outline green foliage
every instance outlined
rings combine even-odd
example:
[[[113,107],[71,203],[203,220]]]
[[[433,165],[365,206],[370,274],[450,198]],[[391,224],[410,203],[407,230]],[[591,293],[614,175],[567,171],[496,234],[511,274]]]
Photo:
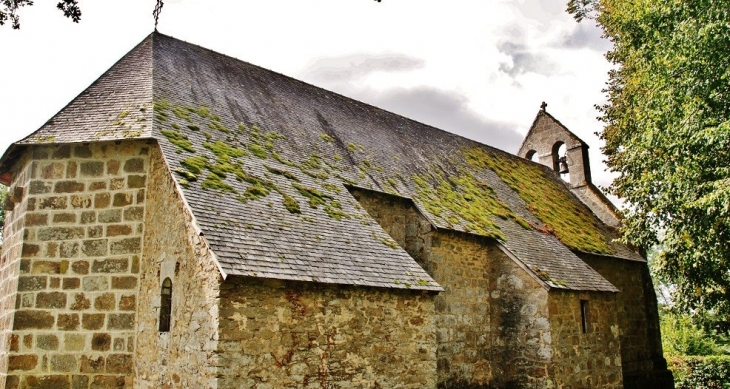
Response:
[[[675,387],[678,389],[730,389],[730,357],[726,356],[714,356],[712,357],[676,357],[668,359],[669,367],[672,371],[675,377]]]
[[[696,324],[690,316],[671,312],[663,312],[660,320],[663,349],[666,355],[699,356],[704,356],[717,354],[719,349],[713,338],[701,327]]]
[[[627,205],[623,229],[625,241],[648,248],[660,241],[664,248],[657,261],[658,272],[676,285],[675,301],[686,313],[698,308],[730,317],[730,215],[730,66],[730,0],[705,0],[687,1],[665,0],[572,0],[568,6],[577,18],[594,17],[615,46],[606,57],[618,67],[611,72],[606,92],[609,104],[599,107],[605,126],[600,135],[604,141],[608,167],[618,175],[608,190],[625,200]]]
[[[0,4],[0,26],[4,25],[9,19],[13,29],[20,29],[18,10],[25,6],[31,6],[35,3],[31,0],[3,0]],[[64,16],[76,23],[80,21],[82,13],[78,4],[78,0],[61,0],[56,5],[57,9],[63,12]]]
[[[196,152],[191,142],[185,136],[180,133],[175,131],[165,130],[161,130],[161,133],[169,139],[171,143],[177,146],[181,149],[190,152]]]

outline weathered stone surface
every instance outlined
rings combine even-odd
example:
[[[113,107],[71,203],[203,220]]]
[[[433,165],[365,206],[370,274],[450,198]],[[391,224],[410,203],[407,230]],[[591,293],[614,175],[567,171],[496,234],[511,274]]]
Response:
[[[111,354],[107,359],[107,373],[114,373],[129,374],[133,372],[133,355],[129,354]]]
[[[105,319],[105,314],[88,314],[84,313],[82,316],[82,328],[86,330],[97,330],[101,329],[104,325]]]
[[[61,292],[40,292],[36,297],[36,308],[52,308],[65,308],[66,306],[67,297],[65,293]]]
[[[78,369],[78,361],[74,355],[52,355],[50,359],[50,363],[51,371],[56,372],[72,372]]]
[[[121,277],[112,277],[112,289],[136,289],[137,285],[137,277],[133,276],[125,276]]]
[[[51,329],[55,322],[55,318],[49,312],[41,310],[19,310],[15,312],[15,317],[13,329],[15,330],[34,329]]]
[[[59,338],[55,335],[41,335],[36,336],[36,343],[37,347],[43,350],[57,350],[59,346]]]
[[[64,331],[74,331],[78,330],[79,326],[79,318],[78,314],[74,313],[75,314],[59,314],[58,318],[57,329]]]
[[[111,336],[106,333],[97,333],[92,336],[91,344],[92,350],[97,351],[109,351],[111,348]]]
[[[122,273],[128,271],[129,264],[129,260],[125,258],[111,258],[113,259],[98,260],[94,260],[93,262],[91,271],[94,273]]]
[[[139,173],[144,172],[145,160],[141,158],[133,158],[135,159],[130,159],[125,162],[124,165],[124,171],[128,173]]]
[[[103,373],[105,369],[105,358],[101,356],[95,357],[86,356],[82,356],[80,362],[80,373]]]
[[[87,161],[80,163],[80,173],[81,177],[98,177],[104,174],[104,163],[100,161]]]
[[[129,238],[111,242],[110,245],[110,254],[115,255],[127,254],[131,254],[139,252],[141,248],[141,239],[137,237],[138,238]]]
[[[84,229],[80,227],[50,227],[48,228],[43,228],[39,229],[37,234],[39,240],[44,241],[49,241],[51,240],[58,241],[84,238]]]
[[[83,192],[85,189],[85,185],[83,182],[75,181],[59,181],[54,186],[54,193],[72,193]]]
[[[113,330],[133,330],[135,322],[135,314],[124,313],[126,314],[110,314],[109,317],[108,329]]]
[[[108,280],[106,276],[91,276],[83,278],[83,291],[103,291],[108,290],[109,286],[108,284]]]
[[[116,296],[112,293],[105,293],[96,297],[94,305],[95,309],[102,311],[109,311],[115,309],[116,301]]]
[[[125,388],[125,380],[124,376],[102,375],[95,375],[88,389],[100,389],[121,388]]]
[[[8,371],[19,370],[32,370],[36,368],[38,361],[38,355],[10,355],[8,363]]]

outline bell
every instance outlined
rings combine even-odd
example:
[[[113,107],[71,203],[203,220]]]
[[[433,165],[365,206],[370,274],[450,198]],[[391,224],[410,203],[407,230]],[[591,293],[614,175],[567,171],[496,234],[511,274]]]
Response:
[[[559,158],[558,163],[558,170],[559,174],[564,174],[569,173],[569,170],[567,162],[567,158],[568,157],[564,156]]]

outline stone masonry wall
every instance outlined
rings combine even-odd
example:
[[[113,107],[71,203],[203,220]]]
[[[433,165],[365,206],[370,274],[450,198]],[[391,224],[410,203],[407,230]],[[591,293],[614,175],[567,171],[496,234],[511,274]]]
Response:
[[[394,388],[430,389],[436,387],[436,356],[433,293],[419,291],[397,290],[234,277],[229,277],[221,286],[220,306],[219,377],[218,388],[234,389],[243,388],[271,389],[276,388]]]
[[[186,208],[159,150],[154,147],[151,158],[146,214],[145,243],[141,267],[140,286],[145,292],[139,296],[138,331],[135,388],[215,388],[217,384],[218,297],[221,274],[200,234],[195,231],[190,213]],[[166,333],[159,333],[159,317],[161,282],[168,277],[172,280],[172,309],[171,330]]]
[[[553,340],[548,315],[548,291],[536,282],[529,274],[510,259],[495,245],[490,245],[488,255],[490,259],[489,276],[491,291],[490,297],[491,333],[492,337],[490,357],[492,361],[494,379],[491,383],[493,388],[550,388],[553,374],[552,365],[554,357],[552,351]]]
[[[546,382],[549,373],[547,368],[550,357],[550,330],[547,318],[547,292],[500,250],[493,241],[468,234],[445,231],[435,231],[409,200],[365,190],[353,190],[352,194],[367,211],[445,290],[436,297],[436,326],[438,346],[438,386],[444,388],[456,388],[507,387],[511,385],[533,385]]]
[[[32,150],[33,160],[27,173],[30,177],[25,202],[23,241],[13,327],[9,348],[7,388],[101,388],[131,386],[133,375],[137,300],[149,147],[143,142],[109,142],[90,145],[35,146]]]
[[[620,330],[621,348],[624,382],[625,388],[673,388],[673,380],[663,356],[656,297],[646,262],[631,261],[614,258],[579,253],[580,257],[589,265],[621,291],[617,298],[617,307]]]
[[[17,193],[21,196],[9,196],[16,202],[6,209],[2,249],[2,255],[0,259],[0,372],[0,388],[4,387],[7,377],[9,353],[11,344],[14,314],[15,310],[21,259],[23,246],[23,238],[27,197],[28,184],[33,167],[28,161],[28,157],[16,163],[12,176],[16,178],[9,189],[9,193]]]
[[[576,292],[553,290],[549,296],[549,309],[553,351],[553,380],[556,388],[623,388],[618,317],[616,311],[616,293]],[[581,306],[581,300],[586,301],[586,333],[583,333]]]

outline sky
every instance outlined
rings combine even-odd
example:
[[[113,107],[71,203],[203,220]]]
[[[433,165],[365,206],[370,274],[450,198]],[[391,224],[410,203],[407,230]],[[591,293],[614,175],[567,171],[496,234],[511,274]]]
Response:
[[[157,27],[161,33],[193,43],[475,140],[515,154],[544,100],[548,111],[589,145],[593,182],[601,187],[610,184],[612,175],[605,171],[600,150],[602,143],[594,133],[602,128],[593,105],[605,103],[604,88],[610,66],[603,55],[611,46],[591,21],[577,22],[565,12],[565,1],[543,0],[331,0],[166,0]],[[0,28],[0,151],[37,129],[154,30],[154,0],[79,0],[83,18],[78,25],[63,17],[54,2],[42,1],[20,10],[21,30],[12,30],[8,24]]]

